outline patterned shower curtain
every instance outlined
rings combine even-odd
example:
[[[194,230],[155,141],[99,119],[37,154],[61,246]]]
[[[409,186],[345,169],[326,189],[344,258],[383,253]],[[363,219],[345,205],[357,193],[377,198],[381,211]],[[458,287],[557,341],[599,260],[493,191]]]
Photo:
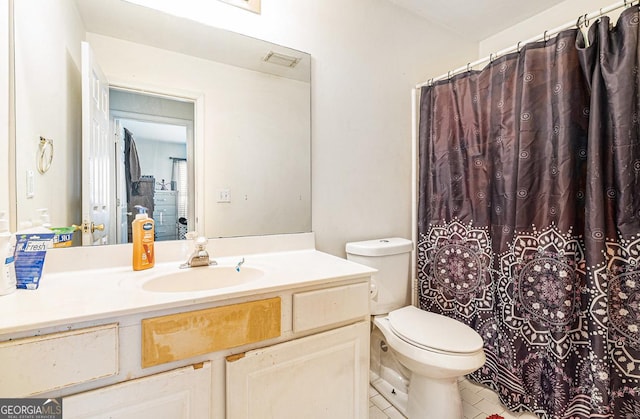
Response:
[[[613,29],[606,17],[591,25],[586,41],[578,30],[566,30],[553,39],[524,46],[521,51],[497,59],[481,71],[471,71],[422,89],[420,100],[418,230],[418,292],[420,308],[453,317],[473,327],[484,338],[487,363],[469,377],[495,390],[506,407],[516,411],[532,411],[544,418],[640,418],[640,174],[639,9],[637,5],[625,10]]]

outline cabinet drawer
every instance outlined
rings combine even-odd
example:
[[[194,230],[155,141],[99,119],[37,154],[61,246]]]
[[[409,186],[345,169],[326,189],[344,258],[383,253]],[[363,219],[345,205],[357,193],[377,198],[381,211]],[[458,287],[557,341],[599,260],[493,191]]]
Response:
[[[369,315],[369,282],[355,284],[293,294],[293,332],[300,332],[360,318]]]
[[[281,333],[281,297],[267,299],[151,318],[142,320],[142,368],[148,367],[247,344],[278,337]]]
[[[155,233],[157,237],[171,235],[175,235],[176,233],[177,228],[175,224],[176,223],[168,225],[167,224],[163,225],[158,225],[158,223],[156,223],[155,229]]]
[[[175,223],[176,219],[176,208],[174,207],[170,208],[166,207],[155,207],[153,213],[153,217],[156,223],[165,221],[169,221]]]
[[[0,343],[0,394],[4,397],[24,397],[118,374],[118,324],[107,325],[21,339]]]
[[[207,362],[153,375],[136,379],[70,396],[63,397],[64,419],[108,418],[129,419],[148,418],[159,419],[163,418],[170,419],[198,419],[211,417],[211,389],[212,383],[211,362]]]

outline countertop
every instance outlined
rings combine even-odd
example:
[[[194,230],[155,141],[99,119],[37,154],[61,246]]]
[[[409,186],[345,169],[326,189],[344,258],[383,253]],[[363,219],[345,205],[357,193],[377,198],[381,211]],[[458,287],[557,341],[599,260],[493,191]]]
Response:
[[[312,249],[259,253],[215,258],[219,265],[234,267],[241,258],[246,258],[243,267],[254,267],[263,271],[264,275],[255,281],[230,287],[200,291],[176,292],[161,292],[147,291],[142,288],[143,283],[159,275],[180,271],[178,261],[156,263],[154,268],[143,271],[133,271],[131,266],[125,266],[57,272],[45,272],[37,290],[20,290],[0,298],[0,339],[13,333],[146,312],[157,310],[218,301],[321,284],[326,284],[371,275],[376,270]],[[188,269],[211,269],[206,267]]]

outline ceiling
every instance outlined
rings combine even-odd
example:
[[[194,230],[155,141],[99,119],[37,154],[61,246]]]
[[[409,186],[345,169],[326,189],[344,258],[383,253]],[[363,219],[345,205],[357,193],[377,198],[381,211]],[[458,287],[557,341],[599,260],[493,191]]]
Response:
[[[558,4],[559,0],[426,0],[389,0],[396,4],[434,22],[447,29],[457,32],[474,41],[479,41],[510,27],[549,8]]]
[[[87,32],[91,32],[141,44],[172,51],[269,74],[309,82],[310,78],[310,56],[306,53],[258,39],[232,32],[180,17],[167,14],[153,8],[155,0],[75,0],[79,12]],[[300,61],[293,67],[275,64],[271,61],[267,62],[265,58],[270,52],[296,58]]]

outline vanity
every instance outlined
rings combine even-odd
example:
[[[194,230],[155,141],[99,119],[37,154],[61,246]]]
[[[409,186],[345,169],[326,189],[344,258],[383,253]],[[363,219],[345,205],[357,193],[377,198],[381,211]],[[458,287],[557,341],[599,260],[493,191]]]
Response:
[[[157,264],[152,270],[135,272],[130,268],[130,245],[69,249],[47,255],[46,272],[37,291],[20,290],[0,300],[0,394],[4,397],[27,397],[62,398],[64,418],[112,417],[197,418],[368,418],[369,310],[369,280],[374,270],[315,250],[313,233],[210,240],[209,247],[218,266],[178,269],[187,250],[185,241],[156,243]],[[92,267],[83,266],[82,261],[91,261]],[[214,284],[203,283],[206,275]]]

